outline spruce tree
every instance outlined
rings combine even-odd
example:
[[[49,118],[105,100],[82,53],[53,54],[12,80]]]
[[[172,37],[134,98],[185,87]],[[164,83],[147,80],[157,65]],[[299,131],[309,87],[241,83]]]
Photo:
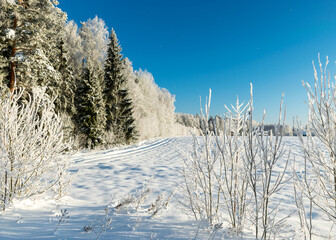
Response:
[[[74,102],[75,94],[75,83],[74,72],[73,68],[69,62],[69,55],[67,51],[64,46],[65,42],[61,40],[58,45],[59,50],[58,61],[56,66],[56,70],[61,74],[61,78],[59,81],[50,83],[50,86],[53,96],[58,96],[55,100],[55,110],[61,113],[65,113],[71,117],[73,117],[76,111]]]
[[[92,148],[103,144],[103,139],[106,119],[105,114],[105,106],[103,97],[102,93],[103,75],[103,71],[98,68],[93,66],[91,61],[84,66],[82,78],[76,92],[76,102],[77,110],[76,119],[79,130],[86,138],[85,143],[85,147]]]
[[[48,89],[47,93],[54,98],[55,112],[60,114],[61,118],[63,121],[63,130],[65,135],[64,139],[69,140],[74,137],[75,131],[75,115],[76,111],[75,102],[75,94],[76,84],[74,75],[74,69],[73,65],[69,62],[69,54],[65,47],[65,43],[62,38],[58,44],[58,54],[55,59],[55,70],[60,74],[60,78],[56,81],[50,81],[48,84]],[[77,80],[79,77],[77,75]]]
[[[134,126],[134,121],[132,109],[132,104],[126,86],[127,78],[125,72],[125,65],[123,57],[121,53],[121,48],[114,30],[112,29],[110,36],[110,41],[108,46],[106,62],[105,63],[105,88],[104,93],[106,105],[106,119],[107,117],[106,128],[107,131],[113,131],[115,138],[115,143],[128,143],[136,139],[136,132]]]

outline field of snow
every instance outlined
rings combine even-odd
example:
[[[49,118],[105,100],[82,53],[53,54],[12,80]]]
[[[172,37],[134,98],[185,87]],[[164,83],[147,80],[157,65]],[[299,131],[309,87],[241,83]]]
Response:
[[[0,216],[0,239],[95,239],[99,236],[99,239],[196,239],[209,239],[212,233],[206,229],[205,224],[201,224],[186,216],[185,212],[178,200],[178,192],[173,196],[166,209],[162,209],[156,216],[152,217],[148,209],[160,194],[165,194],[165,199],[175,190],[182,180],[180,171],[183,165],[183,160],[191,149],[192,137],[176,137],[174,138],[163,138],[146,141],[133,146],[115,149],[96,151],[83,151],[76,153],[73,157],[72,172],[77,174],[70,189],[70,195],[58,201],[49,199],[46,195],[40,196],[32,200],[17,201]],[[299,225],[294,202],[293,191],[293,185],[290,180],[283,190],[275,198],[281,201],[279,217],[294,213],[289,217],[284,235],[286,239],[299,239],[297,234]],[[148,185],[151,191],[145,201],[137,208],[123,208],[118,211],[112,207],[117,205],[124,196],[130,193],[140,193],[144,183],[152,178],[153,174],[156,174]],[[295,157],[298,167],[302,161],[302,151],[298,137],[285,137],[284,141],[287,149],[291,149],[292,155],[291,160]],[[328,234],[330,225],[327,220],[324,220],[320,212],[314,212],[313,220],[317,231],[322,234]],[[213,239],[228,239],[228,230],[225,226],[217,232]],[[252,235],[248,232],[243,235],[243,239],[253,239]],[[293,174],[291,166],[287,173],[287,178]]]

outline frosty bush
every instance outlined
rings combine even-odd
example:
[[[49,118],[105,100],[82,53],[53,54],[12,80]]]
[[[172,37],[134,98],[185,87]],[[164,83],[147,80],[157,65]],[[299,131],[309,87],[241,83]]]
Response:
[[[266,114],[264,111],[263,120],[260,127],[256,129],[252,128],[253,108],[253,95],[251,86],[251,96],[249,112],[249,127],[247,133],[248,138],[244,141],[246,156],[246,170],[248,177],[248,183],[253,197],[252,204],[253,202],[254,219],[250,219],[255,227],[255,237],[263,239],[273,239],[277,238],[281,231],[288,216],[279,219],[277,215],[279,208],[280,202],[274,201],[274,197],[284,186],[291,178],[285,178],[285,175],[291,154],[284,149],[283,137],[284,133],[281,126],[285,126],[286,109],[283,110],[283,96],[282,96],[279,113],[278,122],[275,126],[274,131],[265,131],[264,124]]]
[[[304,189],[304,195],[314,203],[314,206],[322,210],[333,224],[336,225],[336,93],[335,82],[330,81],[330,74],[327,73],[328,57],[326,59],[326,63],[324,69],[319,56],[319,60],[320,78],[313,62],[314,72],[314,86],[312,87],[307,83],[302,82],[305,88],[306,88],[309,100],[308,104],[309,114],[307,138],[303,138],[302,133],[300,139],[304,150],[305,164],[305,168],[312,169],[314,183],[316,187],[310,189],[307,183],[301,184]],[[309,230],[311,235],[311,231],[312,225],[310,224]],[[317,136],[312,138],[312,133]]]
[[[237,233],[241,232],[243,230],[246,216],[247,202],[247,189],[248,185],[247,180],[247,175],[244,164],[245,162],[244,144],[243,143],[246,137],[247,127],[247,117],[246,110],[249,106],[248,104],[240,103],[237,97],[236,106],[231,105],[231,109],[225,106],[228,111],[225,118],[228,120],[224,125],[222,137],[218,137],[217,129],[216,132],[217,146],[220,153],[220,171],[221,175],[217,178],[221,188],[224,201],[229,217],[229,222],[233,230]],[[218,128],[215,124],[214,129]]]
[[[205,109],[205,114],[201,113],[201,127],[204,134],[200,137],[193,136],[193,151],[189,158],[184,161],[183,173],[184,181],[184,190],[186,194],[185,199],[180,202],[188,208],[191,212],[196,220],[208,219],[210,224],[214,224],[220,222],[218,214],[221,210],[221,189],[217,182],[216,178],[222,178],[222,174],[217,172],[219,164],[219,158],[220,154],[218,150],[213,132],[209,131],[209,122],[208,122],[211,98],[211,93],[210,91],[209,99],[206,104]]]
[[[278,202],[274,204],[274,195],[279,192],[287,181],[284,177],[288,164],[290,153],[286,154],[282,140],[283,133],[281,126],[285,124],[285,111],[282,111],[282,100],[280,107],[278,123],[272,133],[264,130],[264,122],[256,128],[253,123],[253,95],[251,86],[251,98],[248,104],[240,103],[238,99],[235,106],[227,107],[228,113],[225,117],[223,133],[219,132],[215,121],[210,121],[209,114],[211,93],[205,109],[205,114],[201,113],[201,137],[194,136],[193,152],[184,163],[183,173],[185,198],[181,201],[193,215],[196,220],[207,219],[212,226],[227,222],[232,232],[239,235],[244,231],[247,217],[255,228],[255,237],[265,239],[276,237],[286,218],[277,219]],[[279,166],[280,158],[285,165],[280,169],[274,170]]]
[[[220,224],[224,221],[227,221],[234,232],[238,233],[242,231],[244,224],[246,215],[247,176],[244,165],[245,161],[244,145],[243,142],[247,119],[246,114],[246,110],[250,105],[240,104],[238,98],[236,105],[232,106],[232,110],[228,108],[227,121],[227,125],[224,123],[224,132],[219,133],[215,122],[209,121],[209,114],[211,95],[211,91],[205,109],[205,114],[201,111],[200,119],[201,131],[201,137],[194,137],[193,153],[185,163],[184,168],[184,183],[187,194],[188,202],[184,204],[191,210],[196,220],[203,219],[208,219],[211,225]]]
[[[54,112],[53,107],[53,102],[49,100],[45,93],[45,89],[38,88],[34,88],[31,95],[26,98],[22,97],[24,91],[20,90],[0,101],[0,204],[3,210],[15,199],[19,199],[28,198],[46,191],[55,189],[61,196],[66,184],[68,162],[68,158],[64,151],[68,148],[68,144],[63,142],[63,136],[61,120]]]

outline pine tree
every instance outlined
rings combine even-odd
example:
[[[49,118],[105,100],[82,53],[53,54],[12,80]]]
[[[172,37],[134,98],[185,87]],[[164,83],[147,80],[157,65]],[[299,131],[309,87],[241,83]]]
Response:
[[[7,85],[9,81],[9,76],[10,70],[9,72],[10,66],[9,68],[10,56],[10,50],[8,46],[7,44],[6,46],[6,40],[4,35],[2,35],[0,37],[0,92],[4,92],[7,88]],[[0,29],[0,34],[1,34],[1,30]],[[1,10],[1,5],[0,8]]]
[[[11,64],[12,50],[11,46],[15,40],[15,32],[10,25],[14,25],[14,21],[9,18],[10,15],[13,15],[14,9],[14,3],[10,3],[5,0],[0,0],[0,10],[1,8],[0,15],[0,90],[4,91],[9,83],[10,77],[10,70]]]
[[[56,7],[57,1],[43,0],[18,0],[16,1],[0,0],[1,8],[0,21],[1,25],[0,28],[2,39],[0,44],[2,57],[0,61],[0,72],[2,72],[2,77],[12,92],[15,87],[22,86],[29,90],[34,86],[46,86],[49,81],[58,81],[61,76],[55,69],[55,64],[58,48],[56,47],[58,40],[59,33],[64,27],[66,19],[66,14]]]
[[[115,138],[115,143],[128,143],[136,139],[136,132],[133,123],[134,123],[134,119],[132,115],[132,103],[130,99],[125,85],[127,80],[124,69],[125,69],[125,65],[123,57],[121,53],[121,47],[113,28],[110,34],[110,40],[107,52],[107,58],[105,64],[105,88],[104,93],[106,104],[106,115],[107,119],[106,126],[106,131],[113,131]]]
[[[105,106],[103,97],[102,92],[103,76],[103,72],[101,69],[93,67],[92,63],[88,62],[84,68],[82,77],[81,82],[77,89],[76,96],[77,115],[76,116],[77,124],[81,133],[85,135],[86,139],[85,143],[85,147],[92,148],[103,144],[103,138],[105,127],[106,118],[105,115]]]

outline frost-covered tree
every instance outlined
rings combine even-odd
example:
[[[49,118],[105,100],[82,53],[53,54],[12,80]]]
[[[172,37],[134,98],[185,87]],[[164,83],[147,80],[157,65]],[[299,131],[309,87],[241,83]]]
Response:
[[[107,131],[113,131],[115,138],[115,142],[118,143],[129,142],[135,140],[136,136],[132,107],[132,103],[126,87],[127,78],[125,72],[125,65],[123,57],[121,53],[121,48],[114,30],[112,29],[110,36],[110,41],[108,47],[107,56],[105,64],[105,88],[104,93],[106,101]]]
[[[103,96],[104,83],[103,78],[103,64],[106,54],[106,49],[108,38],[108,31],[103,20],[96,17],[94,18],[82,23],[79,33],[82,50],[71,56],[71,61],[75,68],[78,63],[79,59],[81,59],[82,65],[82,71],[81,76],[77,82],[77,86],[75,103],[77,111],[76,117],[76,122],[80,133],[84,135],[84,140],[82,143],[86,147],[93,148],[99,145],[103,144],[105,125],[106,127],[105,106]],[[78,37],[76,34],[77,29],[76,25],[72,24],[67,26],[69,29],[66,34],[69,40],[67,47],[78,45]]]
[[[134,104],[134,116],[137,130],[141,139],[145,139],[163,136],[170,136],[173,132],[175,120],[174,112],[175,108],[174,103],[176,98],[168,92],[168,90],[160,88],[154,81],[152,74],[147,71],[140,70],[135,72],[135,79],[134,77],[127,83],[130,94]]]
[[[6,54],[1,58],[1,72],[5,72],[5,80],[12,92],[15,86],[24,86],[29,90],[32,86],[41,85],[46,85],[51,81],[58,81],[61,77],[55,68],[56,59],[58,48],[56,47],[59,39],[59,32],[63,29],[66,19],[66,14],[56,7],[58,1],[42,0],[27,0],[9,1],[1,0],[0,28],[2,39],[1,48],[1,52]]]
[[[89,19],[85,22],[83,22],[81,27],[79,30],[79,36],[81,37],[82,49],[82,55],[79,61],[86,60],[90,59],[91,63],[102,66],[104,63],[106,56],[107,45],[109,41],[108,38],[109,34],[106,26],[104,21],[96,16],[94,19]],[[76,29],[76,25],[69,23],[72,25],[68,25],[69,30],[73,36],[71,40],[71,45],[76,46],[77,42],[77,37],[75,34]],[[73,56],[73,58],[76,58],[78,53]]]
[[[105,106],[102,93],[103,75],[103,71],[95,66],[90,62],[88,62],[83,71],[82,78],[80,84],[77,89],[76,96],[76,102],[77,110],[76,121],[80,131],[85,137],[85,147],[93,148],[102,144],[103,144],[103,139],[105,127],[106,120],[105,113]]]
[[[14,21],[10,20],[9,16],[14,14],[15,7],[16,3],[5,0],[0,0],[0,10],[1,8],[0,15],[0,86],[1,90],[5,89],[9,83],[11,70],[14,66],[11,60],[13,54],[13,50],[12,46],[15,39],[15,32],[13,29],[14,25]]]
[[[68,54],[68,63],[73,70],[73,75],[76,79],[77,78],[81,75],[83,55],[82,42],[81,36],[79,34],[79,30],[77,24],[72,20],[66,23],[64,30],[64,49]]]
[[[161,136],[169,136],[173,133],[172,132],[174,126],[175,116],[174,118],[175,106],[174,104],[175,100],[175,96],[170,93],[167,89],[163,88],[159,88],[159,106],[162,106],[157,108],[159,119],[160,119],[159,123],[159,128],[161,131]]]

